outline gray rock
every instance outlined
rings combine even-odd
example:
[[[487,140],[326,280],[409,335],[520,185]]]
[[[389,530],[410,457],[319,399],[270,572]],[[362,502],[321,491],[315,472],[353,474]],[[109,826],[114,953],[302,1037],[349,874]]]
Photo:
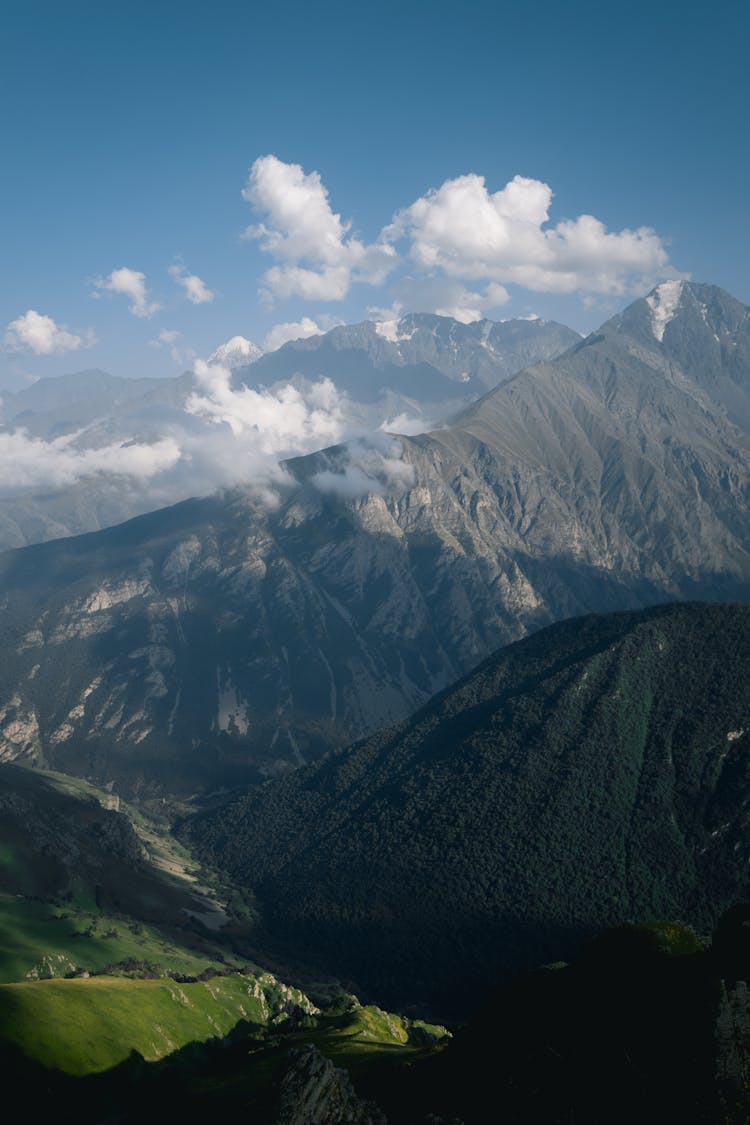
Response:
[[[371,1103],[361,1100],[356,1094],[346,1071],[336,1067],[311,1044],[292,1052],[289,1068],[282,1079],[280,1091],[280,1110],[276,1125],[388,1125],[385,1116]]]

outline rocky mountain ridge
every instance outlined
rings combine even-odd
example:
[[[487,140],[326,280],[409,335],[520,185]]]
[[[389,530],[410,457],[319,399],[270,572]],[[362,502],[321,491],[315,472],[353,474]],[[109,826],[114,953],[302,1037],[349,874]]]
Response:
[[[0,561],[0,594],[6,663],[0,675],[0,751],[8,758],[25,756],[133,789],[177,785],[183,791],[276,774],[408,714],[499,646],[539,626],[578,613],[635,607],[670,598],[743,599],[750,590],[750,436],[742,424],[750,387],[748,309],[713,287],[682,282],[670,318],[653,319],[661,290],[638,302],[563,356],[514,376],[463,413],[452,427],[374,445],[351,443],[287,463],[288,477],[271,507],[249,492],[184,503],[104,532],[7,554]]]

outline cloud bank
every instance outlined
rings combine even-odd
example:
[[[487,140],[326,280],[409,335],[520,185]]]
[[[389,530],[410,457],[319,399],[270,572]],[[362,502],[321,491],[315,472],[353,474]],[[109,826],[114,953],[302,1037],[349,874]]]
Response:
[[[31,437],[22,429],[11,433],[0,433],[0,491],[5,494],[29,487],[46,487],[61,488],[95,476],[128,476],[142,483],[176,466],[181,456],[179,444],[173,437],[165,437],[153,443],[117,442],[98,448],[82,449],[76,445],[78,432],[47,441]]]
[[[351,225],[331,209],[328,191],[318,173],[267,154],[254,162],[242,194],[261,220],[245,231],[275,263],[264,273],[262,294],[270,299],[344,300],[354,282],[380,287],[399,269],[393,296],[412,311],[433,311],[469,322],[510,300],[507,284],[538,293],[618,296],[639,293],[666,277],[675,276],[663,239],[650,227],[609,231],[602,221],[589,213],[551,223],[552,188],[545,182],[517,175],[497,191],[490,191],[483,176],[471,173],[447,180],[398,212],[371,245],[351,235]],[[428,310],[423,306],[427,292],[442,289]]]
[[[515,284],[535,292],[617,294],[638,291],[664,273],[670,263],[662,239],[649,227],[610,233],[601,221],[587,214],[549,226],[549,210],[554,193],[545,182],[516,176],[501,189],[491,194],[482,176],[471,174],[448,180],[398,213],[384,235],[391,241],[409,240],[409,257],[420,270],[466,281],[486,281],[496,285]]]

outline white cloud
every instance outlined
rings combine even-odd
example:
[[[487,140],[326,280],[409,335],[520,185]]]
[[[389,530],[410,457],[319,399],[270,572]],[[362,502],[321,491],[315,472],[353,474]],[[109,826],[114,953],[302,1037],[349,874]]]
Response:
[[[158,337],[148,342],[150,347],[158,348],[166,345],[167,346],[175,343],[180,336],[180,332],[176,330],[170,330],[164,329],[159,333]]]
[[[295,340],[303,339],[323,334],[324,330],[312,319],[305,316],[298,322],[288,322],[276,324],[268,333],[263,342],[263,348],[265,352],[275,351],[286,343]]]
[[[284,456],[310,451],[338,441],[343,436],[346,420],[346,398],[327,377],[303,392],[289,383],[272,390],[256,390],[246,387],[232,388],[230,368],[219,365],[212,365],[199,360],[195,365],[195,374],[202,390],[190,396],[187,405],[188,412],[212,422],[226,424],[235,437],[249,435],[255,452]]]
[[[368,246],[350,234],[351,224],[332,211],[328,198],[328,192],[316,171],[305,173],[301,165],[285,163],[271,154],[257,159],[252,166],[243,195],[263,221],[246,229],[245,236],[259,241],[262,250],[279,263],[267,271],[262,279],[269,298],[298,296],[318,300],[341,300],[346,296],[353,281],[374,285],[381,285],[396,264],[397,254],[393,247],[382,241]]]
[[[471,323],[483,318],[488,311],[506,303],[511,298],[502,285],[491,283],[483,290],[469,289],[460,282],[444,276],[409,276],[400,279],[393,288],[398,297],[397,306],[407,308],[412,312],[426,312],[453,317],[463,323]]]
[[[621,294],[640,291],[654,279],[671,272],[663,240],[649,227],[610,233],[601,221],[587,214],[548,227],[552,191],[546,183],[517,176],[496,193],[489,193],[483,177],[471,174],[448,180],[397,214],[384,236],[392,241],[409,238],[411,259],[422,272],[468,281],[486,281],[496,286],[513,283],[538,292]],[[494,299],[488,287],[483,300]],[[503,294],[495,288],[494,298]]]
[[[144,273],[130,269],[126,267],[122,267],[113,271],[105,278],[94,281],[95,291],[92,296],[99,297],[106,291],[124,295],[131,299],[130,312],[140,318],[149,318],[161,308],[160,304],[154,301],[149,301]]]
[[[61,352],[78,350],[96,343],[93,333],[90,329],[85,339],[79,335],[70,333],[65,325],[59,325],[50,317],[29,309],[26,313],[8,324],[5,333],[5,345],[8,350],[28,353],[36,355],[48,355]]]
[[[203,280],[197,275],[188,273],[183,264],[175,264],[169,267],[168,272],[184,290],[189,301],[195,305],[212,302],[215,298],[215,293],[207,287]]]
[[[378,429],[383,432],[401,434],[408,436],[420,434],[427,432],[434,428],[434,423],[431,419],[421,416],[411,415],[406,412],[401,412],[389,420],[384,421]]]
[[[47,441],[31,437],[22,429],[11,433],[0,433],[0,478],[2,491],[7,492],[26,487],[63,487],[94,476],[112,474],[128,476],[144,481],[175,466],[180,459],[180,447],[173,437],[164,437],[153,443],[117,443],[98,448],[77,448],[75,442],[79,435],[75,433]]]
[[[403,447],[397,439],[388,434],[373,434],[366,437],[359,437],[348,442],[345,448],[330,458],[330,466],[311,476],[310,483],[323,493],[333,493],[344,499],[352,499],[371,494],[380,495],[389,487],[411,485],[414,479],[414,467],[403,459]]]
[[[157,349],[163,347],[168,348],[172,359],[177,363],[182,363],[191,358],[193,353],[189,349],[184,353],[176,346],[176,341],[181,337],[180,331],[163,329],[159,334],[158,337],[148,342],[149,347]]]

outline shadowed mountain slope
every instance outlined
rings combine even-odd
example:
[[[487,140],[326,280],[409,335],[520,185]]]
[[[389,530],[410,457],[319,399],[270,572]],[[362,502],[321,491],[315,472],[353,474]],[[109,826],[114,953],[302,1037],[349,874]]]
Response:
[[[359,987],[400,1004],[430,1001],[460,1009],[468,997],[510,970],[566,955],[581,940],[606,924],[678,917],[707,932],[724,908],[750,894],[748,835],[750,695],[750,606],[688,604],[571,620],[550,627],[495,654],[394,732],[377,736],[185,822],[185,838],[255,892],[271,942],[355,981]]]

